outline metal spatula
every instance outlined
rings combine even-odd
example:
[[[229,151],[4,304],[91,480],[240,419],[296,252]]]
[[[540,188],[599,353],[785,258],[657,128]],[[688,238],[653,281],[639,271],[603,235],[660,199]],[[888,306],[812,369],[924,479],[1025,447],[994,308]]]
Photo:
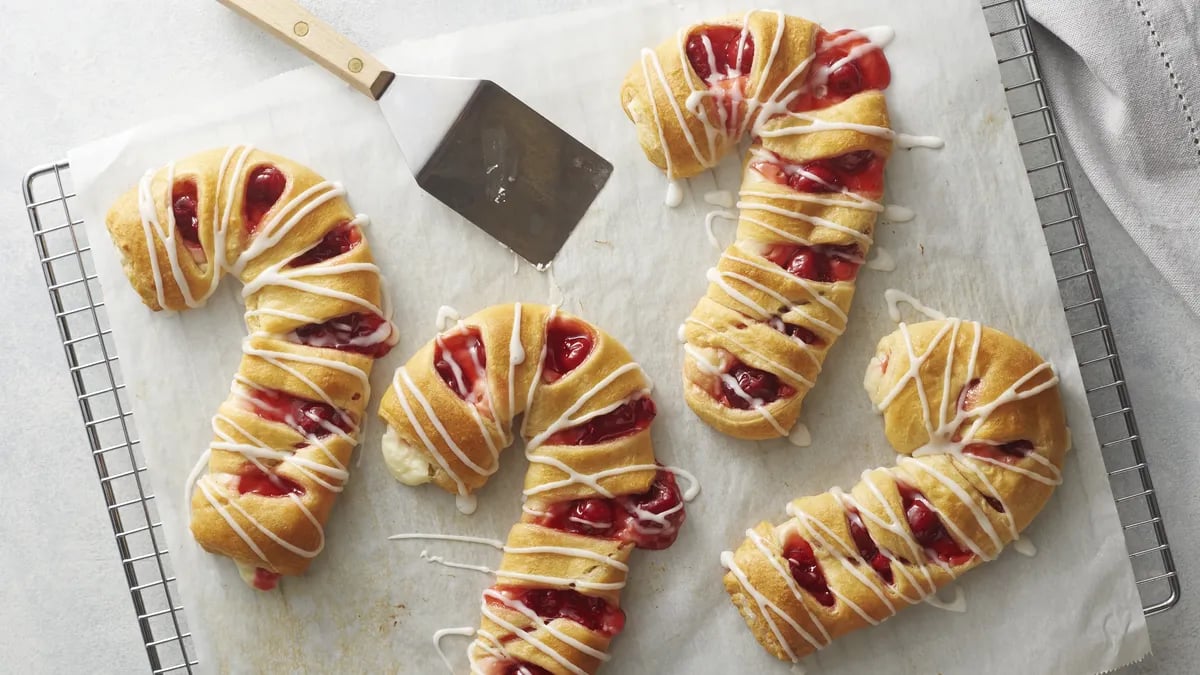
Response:
[[[532,263],[550,263],[613,172],[610,163],[492,81],[398,74],[290,0],[218,0],[296,48],[379,103],[394,137],[420,187]]]

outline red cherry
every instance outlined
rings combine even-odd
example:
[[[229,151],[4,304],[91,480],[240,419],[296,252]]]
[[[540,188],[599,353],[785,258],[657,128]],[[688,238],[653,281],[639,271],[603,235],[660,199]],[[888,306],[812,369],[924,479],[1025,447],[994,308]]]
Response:
[[[556,381],[579,366],[591,352],[594,346],[594,337],[589,329],[576,321],[557,316],[548,323],[546,330],[546,355],[543,368],[543,381],[549,384]]]
[[[555,433],[546,440],[546,445],[592,445],[610,441],[639,432],[649,427],[656,414],[656,407],[650,397],[642,397],[623,404],[611,412],[592,419],[584,423]]]
[[[827,107],[840,102],[862,91],[886,88],[890,83],[890,68],[882,50],[875,48],[859,50],[854,59],[846,62],[831,71],[829,69],[849,56],[853,50],[869,43],[865,36],[845,37],[852,31],[844,30],[831,33],[821,30],[818,34],[816,48],[818,65],[810,70],[810,77],[817,77],[825,73],[824,91],[817,93],[815,83],[810,80],[807,92],[793,100],[789,107],[792,111],[801,111]]]
[[[754,48],[752,35],[747,31],[743,36],[740,30],[736,38],[727,43],[725,50],[725,61],[727,65],[727,72],[736,70],[741,74],[749,74],[753,66]]]
[[[794,338],[807,345],[817,344],[820,343],[820,338],[812,331],[801,326],[785,322],[778,315],[770,319],[767,323],[773,329],[790,337]]]
[[[975,378],[968,382],[960,391],[958,401],[958,408],[962,410],[969,410],[975,407],[978,394],[978,390],[981,382],[979,378]]]
[[[574,589],[538,589],[505,589],[500,592],[508,598],[521,603],[546,622],[556,619],[566,619],[576,622],[591,630],[604,633],[610,638],[623,630],[625,619],[623,612],[619,608],[611,607],[604,599],[584,595]],[[492,604],[503,604],[502,601],[489,596],[488,601]]]
[[[835,599],[829,588],[819,563],[809,542],[797,536],[792,538],[784,548],[783,556],[788,563],[792,575],[798,585],[809,592],[824,606],[829,607],[835,605]]]
[[[637,547],[649,550],[662,550],[673,544],[686,517],[686,509],[680,508],[683,499],[673,473],[660,469],[657,473],[649,489],[644,494],[618,498],[627,520],[624,528],[616,533],[618,538],[633,541]],[[638,511],[658,515],[666,519],[666,524],[652,518],[640,519]]]
[[[833,281],[850,281],[855,279],[860,265],[859,263],[839,257],[833,257],[829,259],[829,275]]]
[[[257,167],[251,171],[247,179],[243,209],[245,218],[245,228],[248,233],[253,233],[257,228],[262,218],[278,200],[286,187],[287,179],[281,170],[274,166],[267,165]]]
[[[292,260],[287,266],[291,268],[319,263],[347,252],[356,246],[362,239],[361,231],[355,226],[351,225],[349,221],[344,221],[331,230],[314,246]]]
[[[275,389],[253,389],[249,395],[251,407],[254,413],[268,420],[285,424],[302,434],[309,436],[322,437],[333,433],[327,428],[326,423],[349,433],[354,425],[346,416],[329,404],[305,399]]]
[[[878,546],[871,537],[862,520],[860,515],[856,510],[848,509],[847,516],[850,532],[862,558],[867,561],[888,584],[892,584],[894,580],[890,560],[878,550]]]
[[[592,498],[575,502],[568,520],[581,527],[580,533],[589,534],[604,532],[612,528],[613,520],[613,506],[611,502],[604,499]],[[596,532],[590,532],[586,530],[593,530]]]
[[[253,581],[253,587],[259,590],[266,591],[272,590],[277,586],[280,574],[259,567],[255,569]]]
[[[486,378],[486,355],[479,328],[470,327],[465,330],[437,338],[434,360],[435,368],[443,381],[463,400],[471,400],[472,394],[476,393],[477,383]],[[451,362],[457,366],[457,370],[452,366]]]
[[[1033,451],[1033,444],[1026,439],[995,445],[980,443],[976,443],[966,446],[962,452],[968,455],[981,456],[986,457],[1009,464],[1013,464],[1027,456]]]
[[[912,533],[917,542],[927,549],[932,550],[934,555],[942,561],[952,565],[960,565],[970,560],[973,554],[960,546],[950,535],[925,497],[916,490],[906,485],[898,484],[898,489]]]
[[[829,280],[828,259],[818,251],[808,247],[799,247],[786,268],[789,273],[801,278],[824,282]]]
[[[714,72],[713,65],[719,80],[733,76],[734,70],[743,75],[750,73],[754,55],[754,44],[752,35],[747,31],[744,36],[741,28],[732,26],[712,26],[690,35],[685,47],[685,54],[690,64],[701,80],[709,81]],[[709,48],[705,46],[703,37],[707,37],[711,50],[711,63]],[[741,68],[738,67],[740,53]]]
[[[868,166],[874,157],[874,153],[869,150],[862,150],[841,155],[832,159],[832,163],[838,172],[852,174],[860,172]]]
[[[239,494],[253,493],[267,497],[281,497],[290,494],[302,495],[306,492],[303,486],[291,480],[273,473],[266,473],[253,463],[246,462],[239,472],[237,480],[237,489]]]
[[[685,48],[685,52],[689,62],[697,76],[702,80],[707,81],[712,73],[712,68],[709,61],[707,49],[703,42],[702,35],[698,33],[690,36]]]
[[[721,382],[721,390],[724,397],[723,402],[730,407],[738,409],[750,409],[754,403],[746,398],[759,399],[765,404],[777,399],[778,378],[773,374],[741,364],[737,364],[727,373],[734,379],[742,393],[738,392],[732,385],[723,378]]]
[[[333,318],[323,323],[303,325],[295,329],[292,341],[309,346],[334,349],[362,354],[376,359],[381,358],[389,352],[393,345],[389,342],[392,332],[391,325],[384,329],[386,321],[378,315],[371,313],[354,313]]]
[[[1001,513],[1005,513],[1005,509],[1002,503],[994,498],[989,496],[984,496],[985,502],[994,510]]]
[[[825,193],[841,191],[842,180],[832,167],[825,163],[818,161],[801,165],[801,171],[787,175],[787,184],[796,191],[808,193]]]
[[[826,84],[830,93],[844,99],[863,90],[863,79],[859,67],[853,62],[849,62],[829,73]]]
[[[177,181],[172,187],[172,211],[176,227],[185,243],[191,247],[199,249],[202,245],[199,238],[198,227],[197,202],[197,187],[195,181],[188,180],[184,181]]]

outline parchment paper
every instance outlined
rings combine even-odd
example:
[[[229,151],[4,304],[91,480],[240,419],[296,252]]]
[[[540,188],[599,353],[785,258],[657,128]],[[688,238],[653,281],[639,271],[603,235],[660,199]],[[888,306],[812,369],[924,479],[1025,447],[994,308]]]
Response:
[[[203,553],[188,534],[183,479],[210,439],[209,418],[228,391],[243,333],[236,283],[228,280],[203,310],[152,316],[128,286],[102,223],[108,204],[147,168],[210,147],[245,141],[294,158],[347,185],[352,207],[373,217],[367,234],[393,292],[402,341],[373,373],[374,408],[394,369],[433,335],[437,307],[450,304],[466,314],[495,303],[558,301],[622,339],[657,384],[654,438],[659,459],[693,470],[703,487],[677,544],[665,552],[637,552],[623,602],[629,624],[614,645],[611,673],[788,672],[756,644],[721,588],[718,556],[761,519],[780,520],[787,500],[838,485],[849,489],[864,469],[895,461],[860,383],[875,342],[893,329],[882,295],[888,286],[903,289],[950,314],[979,320],[1022,338],[1058,365],[1075,441],[1060,489],[1028,532],[1040,552],[1030,559],[1010,552],[958,581],[968,601],[965,615],[919,605],[881,626],[848,636],[804,664],[811,672],[1026,673],[1097,672],[1138,660],[1149,652],[1148,636],[1061,305],[980,10],[971,2],[872,3],[867,0],[816,0],[783,8],[833,27],[891,24],[898,36],[888,50],[895,80],[887,95],[898,130],[944,137],[945,150],[897,151],[887,170],[888,202],[911,207],[919,214],[912,223],[879,226],[878,243],[897,259],[894,273],[864,270],[847,333],[833,351],[803,416],[815,442],[804,450],[782,441],[755,443],[726,439],[698,421],[682,402],[677,327],[706,288],[704,273],[719,257],[704,235],[705,191],[739,188],[738,158],[688,183],[682,207],[666,209],[663,176],[644,159],[618,103],[618,84],[639,53],[689,23],[740,10],[732,3],[638,6],[484,28],[387,49],[382,59],[404,70],[491,77],[607,157],[616,165],[613,177],[547,275],[515,261],[511,253],[416,188],[375,106],[317,69],[293,72],[184,117],[155,123],[74,151],[70,158],[164,528],[203,670],[433,673],[442,669],[429,638],[437,627],[476,625],[484,575],[427,564],[418,555],[423,549],[459,561],[496,565],[496,551],[464,544],[386,541],[387,534],[418,531],[502,537],[517,518],[524,461],[515,447],[469,517],[458,514],[448,493],[400,486],[387,473],[379,451],[382,424],[373,418],[363,433],[362,459],[328,524],[328,545],[305,578],[285,580],[277,594],[246,589],[229,561]],[[446,643],[459,665],[466,641]],[[724,244],[732,237],[732,224],[717,225]]]

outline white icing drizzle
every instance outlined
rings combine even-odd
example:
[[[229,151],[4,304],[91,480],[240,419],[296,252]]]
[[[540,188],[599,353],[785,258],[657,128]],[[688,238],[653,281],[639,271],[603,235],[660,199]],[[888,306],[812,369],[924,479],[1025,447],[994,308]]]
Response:
[[[915,214],[911,209],[897,205],[887,205],[884,209],[881,216],[883,220],[893,223],[898,223],[909,222],[915,218]]]
[[[703,196],[704,201],[709,204],[726,209],[734,208],[735,200],[733,193],[727,190],[714,190],[706,192]]]
[[[951,589],[954,593],[953,599],[948,601],[943,600],[935,594],[931,594],[924,599],[924,602],[929,605],[941,609],[957,613],[964,613],[966,610],[966,604],[965,595],[960,587],[955,586]]]
[[[1013,540],[1012,545],[1015,550],[1022,555],[1028,557],[1034,557],[1037,553],[1037,548],[1028,535],[1018,537]]]
[[[433,641],[435,649],[450,673],[454,675],[455,670],[441,647],[441,642],[443,638],[450,636],[473,637],[476,633],[476,629],[468,626],[466,627],[456,627],[440,629],[433,634]]]
[[[672,180],[668,182],[666,194],[664,202],[667,207],[672,208],[678,207],[682,203],[683,197],[683,192],[680,183],[676,180]]]
[[[894,259],[888,251],[881,247],[875,247],[874,252],[874,256],[867,261],[865,266],[870,269],[887,272],[894,271],[896,267]]]
[[[939,149],[944,147],[944,140],[939,137],[933,136],[918,136],[901,133],[897,133],[894,137],[894,141],[897,146],[903,149],[920,148]]]
[[[889,316],[893,322],[900,322],[901,318],[899,304],[903,302],[911,306],[912,308],[930,319],[941,320],[947,317],[938,310],[927,307],[919,300],[907,293],[894,288],[890,288],[885,290],[885,300],[887,304]]]
[[[705,230],[709,241],[718,251],[723,249],[715,234],[713,228],[714,221],[719,218],[729,220],[736,222],[738,220],[739,214],[733,211],[712,211],[705,215]]]
[[[445,305],[443,305],[438,308],[435,320],[435,329],[439,332],[447,331],[461,321],[461,315],[455,308]]]
[[[811,446],[812,440],[810,432],[807,426],[803,423],[796,423],[788,435],[788,439],[791,444],[798,447],[807,447]]]

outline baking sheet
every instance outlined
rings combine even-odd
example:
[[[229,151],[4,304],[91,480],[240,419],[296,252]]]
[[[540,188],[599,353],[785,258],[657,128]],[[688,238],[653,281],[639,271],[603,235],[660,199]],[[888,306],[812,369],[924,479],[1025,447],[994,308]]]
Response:
[[[514,449],[468,518],[455,511],[453,497],[432,487],[406,488],[389,477],[378,449],[383,425],[373,418],[363,432],[360,462],[328,525],[328,545],[305,578],[285,580],[277,594],[258,594],[245,588],[231,563],[204,553],[188,536],[183,480],[210,438],[209,418],[229,388],[243,332],[237,285],[228,279],[204,310],[151,316],[128,285],[102,223],[107,206],[149,167],[210,147],[245,141],[290,157],[347,186],[352,207],[373,217],[367,234],[393,292],[402,341],[373,373],[374,406],[395,368],[433,335],[436,310],[446,304],[467,313],[500,302],[559,302],[622,340],[656,382],[655,443],[659,460],[691,469],[703,485],[677,545],[664,552],[637,552],[622,603],[629,619],[608,670],[623,673],[788,672],[757,646],[721,587],[718,554],[741,543],[744,530],[763,519],[780,520],[788,499],[854,483],[863,469],[895,461],[860,383],[877,339],[894,329],[882,296],[887,287],[901,288],[948,313],[982,321],[1026,340],[1059,367],[1074,439],[1061,488],[1027,533],[1040,550],[1032,559],[1012,552],[957,581],[968,602],[964,615],[921,605],[882,625],[847,636],[803,664],[812,672],[1099,672],[1139,659],[1150,651],[1144,619],[1057,290],[980,10],[974,3],[815,0],[784,9],[834,27],[891,24],[898,36],[887,51],[895,76],[887,96],[897,130],[945,138],[944,150],[897,151],[887,168],[887,201],[916,210],[913,222],[878,227],[877,243],[896,260],[895,272],[863,270],[848,332],[835,347],[804,413],[814,444],[802,450],[782,441],[753,443],[727,439],[697,421],[683,403],[676,329],[706,287],[704,272],[719,256],[704,234],[705,192],[737,189],[741,177],[736,158],[686,184],[683,205],[664,208],[665,181],[643,157],[618,103],[618,84],[639,53],[688,23],[741,10],[729,2],[640,5],[475,29],[384,50],[382,60],[413,71],[491,77],[614,162],[614,176],[547,274],[515,262],[512,254],[415,187],[375,105],[317,69],[298,70],[182,117],[161,121],[76,150],[69,157],[174,568],[203,671],[437,672],[443,668],[430,640],[437,627],[476,625],[482,574],[428,564],[419,553],[495,566],[495,550],[456,543],[386,541],[391,533],[421,531],[503,537],[517,516],[524,463]],[[445,645],[463,671],[465,640],[450,638]],[[717,221],[717,236],[728,244],[734,225]]]

